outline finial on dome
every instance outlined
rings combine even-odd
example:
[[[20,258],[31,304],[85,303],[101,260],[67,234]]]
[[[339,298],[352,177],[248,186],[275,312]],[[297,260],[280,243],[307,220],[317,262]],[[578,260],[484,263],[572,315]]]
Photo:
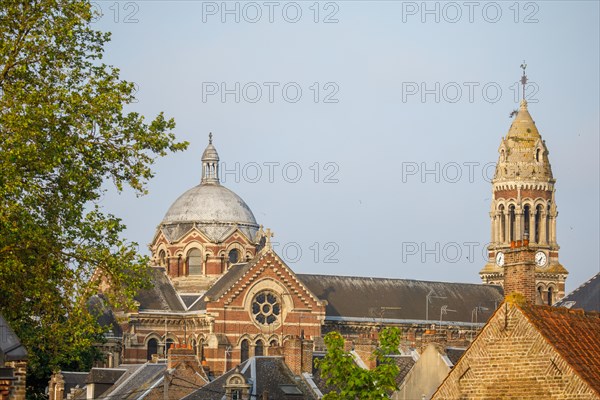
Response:
[[[201,184],[219,184],[219,157],[216,149],[212,143],[213,136],[212,131],[209,135],[209,143],[203,153],[202,158],[202,166],[203,164]]]
[[[527,82],[528,79],[526,75],[526,71],[527,65],[524,60],[520,67],[523,71],[521,79],[522,89],[523,89],[522,92],[523,97],[522,100],[525,101],[525,89]],[[524,104],[522,103],[521,103],[522,105]],[[526,106],[526,101],[525,104]]]

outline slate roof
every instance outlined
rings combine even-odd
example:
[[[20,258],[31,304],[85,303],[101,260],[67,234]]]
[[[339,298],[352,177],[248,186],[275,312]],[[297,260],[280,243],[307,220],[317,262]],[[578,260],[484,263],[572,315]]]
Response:
[[[159,311],[182,312],[186,312],[186,307],[166,275],[163,267],[151,267],[150,269],[152,286],[150,288],[141,290],[134,298],[140,303],[139,311]]]
[[[88,373],[86,372],[61,372],[64,382],[64,393],[69,394],[72,388],[84,388],[86,385],[86,380]]]
[[[445,350],[446,355],[453,365],[455,365],[466,350],[466,348],[465,348],[446,347]]]
[[[596,312],[586,312],[582,310],[571,310],[559,307],[522,305],[520,308],[525,316],[544,337],[569,364],[581,378],[585,381],[600,395],[600,314]]]
[[[315,399],[309,390],[301,381],[296,380],[284,361],[282,357],[262,356],[260,357],[253,357],[241,364],[237,367],[240,372],[252,386],[250,390],[252,399],[260,398],[266,390],[269,394],[269,400],[281,400],[293,398],[304,399]],[[231,374],[236,373],[236,369],[232,369],[193,393],[183,398],[186,400],[220,400],[224,398],[225,392],[224,385]],[[297,392],[298,389],[302,394],[292,397],[291,393]]]
[[[581,285],[579,287],[556,303],[554,306],[570,308],[578,308],[583,309],[586,311],[593,311],[600,312],[600,273],[598,273],[589,280]]]
[[[130,369],[108,390],[102,394],[102,398],[125,400],[131,400],[140,398],[145,392],[149,390],[162,379],[164,370],[166,369],[166,364],[157,364],[148,363],[140,365],[132,365]]]
[[[27,351],[23,346],[15,333],[1,314],[0,315],[0,361],[20,361],[27,360]]]
[[[126,371],[125,369],[105,368],[92,368],[86,378],[86,383],[109,384],[114,384]]]
[[[395,362],[399,369],[399,372],[395,380],[396,384],[400,385],[404,380],[406,376],[410,371],[414,365],[415,361],[413,357],[409,355],[400,355],[398,356],[393,356]]]
[[[229,289],[239,279],[257,262],[260,257],[255,257],[253,261],[248,263],[235,264],[231,266],[227,273],[220,277],[206,293],[203,297],[203,299],[209,299],[213,300],[217,299]]]
[[[503,300],[503,291],[501,286],[461,283],[434,282],[400,279],[298,274],[298,279],[306,285],[319,299],[327,301],[326,318],[332,320],[339,318],[362,318],[376,321],[390,319],[424,321],[426,314],[426,298],[429,293],[442,298],[430,297],[429,310],[429,321],[439,320],[442,305],[447,305],[448,312],[442,320],[466,323],[471,323],[473,309],[479,306],[489,309],[478,312],[478,322],[485,322],[492,314],[495,309]]]
[[[112,331],[112,337],[121,337],[123,332],[112,310],[107,305],[105,301],[104,295],[98,294],[90,297],[87,304],[89,312],[93,315],[95,315],[100,326],[104,327],[108,327],[109,331]]]

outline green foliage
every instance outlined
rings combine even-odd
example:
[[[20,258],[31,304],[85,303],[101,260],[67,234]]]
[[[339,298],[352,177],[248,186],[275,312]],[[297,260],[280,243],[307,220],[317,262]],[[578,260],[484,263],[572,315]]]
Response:
[[[377,361],[377,367],[372,370],[363,369],[354,362],[351,354],[344,350],[344,338],[337,332],[329,332],[324,339],[327,349],[325,357],[321,360],[316,360],[317,366],[321,371],[322,376],[328,385],[335,389],[323,396],[325,400],[334,400],[375,399],[388,398],[397,387],[395,380],[399,372],[399,368],[392,358],[386,356],[388,355],[397,354],[400,341],[400,330],[395,327],[387,327],[380,332],[380,345],[372,355]]]
[[[127,306],[138,288],[147,282],[146,270],[147,258],[138,255],[137,244],[126,241],[121,236],[124,226],[119,218],[103,211],[101,203],[105,183],[111,180],[119,191],[128,185],[140,196],[146,193],[145,185],[153,175],[151,167],[157,157],[185,149],[188,143],[178,143],[172,132],[176,123],[160,114],[149,122],[137,113],[123,110],[134,100],[134,85],[119,78],[119,69],[101,63],[104,47],[111,35],[93,30],[90,26],[92,15],[90,4],[83,0],[0,0],[0,294],[0,310],[29,350],[31,376],[43,380],[54,367],[90,363],[90,345],[101,337],[101,330],[86,309],[84,295],[93,291],[89,284],[95,270],[119,289],[119,294],[110,297],[113,304]]]

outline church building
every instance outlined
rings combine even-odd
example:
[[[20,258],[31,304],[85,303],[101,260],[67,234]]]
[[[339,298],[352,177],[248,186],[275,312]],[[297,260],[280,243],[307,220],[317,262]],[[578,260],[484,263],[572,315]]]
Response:
[[[219,156],[211,135],[201,160],[200,183],[179,196],[167,210],[152,239],[151,287],[137,294],[135,309],[123,311],[104,310],[105,320],[113,326],[109,340],[103,347],[107,359],[101,366],[113,367],[123,364],[138,364],[167,358],[169,348],[191,348],[209,378],[218,377],[256,356],[280,356],[295,376],[313,372],[313,357],[325,350],[322,337],[332,329],[340,332],[367,368],[373,367],[371,355],[376,345],[378,332],[385,326],[398,326],[402,333],[401,347],[405,354],[433,343],[442,347],[466,349],[504,299],[505,277],[505,256],[514,248],[524,246],[535,253],[535,302],[552,304],[563,296],[567,271],[559,262],[556,229],[555,183],[548,158],[548,150],[523,100],[508,133],[501,142],[496,173],[492,183],[491,226],[492,238],[489,248],[489,260],[480,273],[484,284],[451,283],[381,278],[296,274],[271,247],[272,233],[257,222],[250,208],[240,197],[219,182]],[[102,293],[96,296],[98,310],[102,308]]]

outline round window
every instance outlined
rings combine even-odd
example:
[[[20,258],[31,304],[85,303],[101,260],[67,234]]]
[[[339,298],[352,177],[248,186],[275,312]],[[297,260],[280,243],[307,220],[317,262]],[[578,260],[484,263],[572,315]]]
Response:
[[[276,323],[280,320],[281,310],[281,304],[277,296],[272,291],[264,291],[257,294],[252,301],[252,307],[251,311],[255,321],[262,325],[271,325]]]

